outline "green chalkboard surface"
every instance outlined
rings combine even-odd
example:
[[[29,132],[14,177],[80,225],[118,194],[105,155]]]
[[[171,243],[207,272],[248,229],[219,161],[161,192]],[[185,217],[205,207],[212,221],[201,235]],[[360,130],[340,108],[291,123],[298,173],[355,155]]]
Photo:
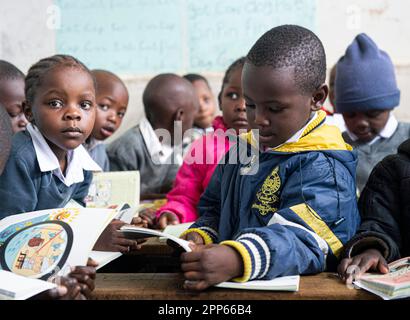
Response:
[[[161,72],[221,72],[235,59],[246,54],[257,38],[270,28],[283,24],[298,24],[315,31],[316,11],[316,0],[84,0],[80,1],[64,0],[54,0],[55,4],[61,8],[61,26],[56,33],[57,52],[74,55],[92,68],[106,68],[118,73],[134,75],[150,75]]]

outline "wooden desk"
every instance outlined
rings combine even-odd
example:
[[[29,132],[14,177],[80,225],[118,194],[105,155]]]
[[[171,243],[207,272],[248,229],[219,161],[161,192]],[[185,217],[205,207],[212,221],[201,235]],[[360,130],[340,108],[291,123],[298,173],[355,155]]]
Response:
[[[165,273],[172,273],[180,271],[180,263],[179,256],[176,252],[174,255],[174,249],[166,244],[166,242],[160,241],[158,237],[148,238],[140,250],[131,252],[120,257],[102,268],[101,268],[100,272],[105,273],[142,273],[140,272],[149,273],[156,273],[160,272]]]
[[[154,299],[165,300],[173,299],[174,300],[363,300],[378,299],[378,297],[363,290],[349,289],[335,276],[329,273],[323,273],[318,275],[301,277],[300,287],[298,292],[278,292],[224,289],[220,288],[210,288],[203,292],[197,293],[187,291],[183,289],[183,279],[182,274],[174,273],[138,273],[136,274],[97,274],[96,284],[96,288],[93,293],[93,297],[98,300],[117,299],[127,299],[150,300]]]

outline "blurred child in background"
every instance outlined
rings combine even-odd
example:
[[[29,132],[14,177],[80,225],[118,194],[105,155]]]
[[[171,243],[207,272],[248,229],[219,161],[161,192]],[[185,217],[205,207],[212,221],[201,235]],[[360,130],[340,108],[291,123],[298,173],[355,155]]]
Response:
[[[195,115],[199,107],[198,99],[191,83],[187,80],[175,74],[160,74],[149,81],[143,93],[143,102],[146,117],[136,126],[130,129],[108,146],[107,150],[110,162],[110,170],[115,171],[139,170],[141,179],[141,195],[161,194],[167,193],[171,188],[178,170],[182,163],[182,137],[187,130],[192,128]]]
[[[129,98],[128,90],[122,80],[114,74],[105,70],[92,70],[96,83],[96,99],[97,107],[95,124],[90,136],[84,145],[95,162],[101,167],[103,171],[109,171],[109,161],[105,145],[103,141],[112,135],[120,126],[127,110]]]
[[[400,92],[397,86],[394,67],[389,55],[378,48],[375,42],[367,35],[363,33],[357,36],[337,63],[335,85],[335,99],[336,111],[343,115],[347,129],[343,136],[346,142],[353,146],[358,153],[358,161],[356,181],[359,193],[363,189],[372,170],[376,164],[388,155],[396,153],[398,146],[410,137],[410,124],[397,121],[392,111],[400,102]]]
[[[0,59],[0,102],[5,108],[11,119],[12,127],[14,133],[24,130],[28,123],[23,111],[22,105],[25,99],[24,92],[24,74],[17,67],[6,61]]]
[[[200,138],[192,144],[191,148],[177,174],[175,183],[173,188],[167,195],[168,202],[161,208],[156,213],[159,228],[163,229],[169,224],[181,223],[195,221],[198,216],[197,207],[200,197],[206,188],[213,173],[217,165],[237,138],[230,139],[226,132],[229,128],[230,134],[237,135],[241,129],[246,131],[248,127],[245,105],[243,97],[241,79],[242,69],[246,59],[243,57],[233,62],[226,71],[218,99],[222,115],[215,118],[212,123],[214,132]]]

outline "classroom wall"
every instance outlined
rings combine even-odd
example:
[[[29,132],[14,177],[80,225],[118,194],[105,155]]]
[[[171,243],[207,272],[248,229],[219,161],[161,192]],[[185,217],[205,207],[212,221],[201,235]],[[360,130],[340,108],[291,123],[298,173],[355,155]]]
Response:
[[[37,0],[0,0],[0,58],[11,61],[26,72],[31,64],[43,57],[62,52],[75,55],[85,62],[92,68],[107,68],[116,72],[123,78],[130,92],[129,110],[120,129],[111,139],[116,137],[139,121],[143,115],[141,99],[143,89],[151,77],[160,72],[175,72],[181,74],[198,70],[208,77],[215,96],[219,91],[224,68],[235,58],[246,54],[253,42],[265,31],[274,26],[285,23],[297,23],[312,29],[323,41],[327,54],[327,61],[329,69],[337,60],[357,33],[366,32],[391,56],[395,65],[398,83],[402,93],[401,104],[394,112],[401,121],[410,121],[410,21],[406,16],[410,8],[410,1],[399,0],[200,0]]]

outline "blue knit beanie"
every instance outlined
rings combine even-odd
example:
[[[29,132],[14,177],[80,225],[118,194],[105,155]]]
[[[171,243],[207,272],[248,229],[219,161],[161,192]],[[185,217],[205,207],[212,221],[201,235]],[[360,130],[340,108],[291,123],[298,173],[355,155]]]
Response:
[[[337,63],[335,83],[335,100],[336,110],[338,113],[351,112],[361,112],[371,110],[389,110],[399,105],[400,99],[400,92],[396,83],[394,67],[390,58],[387,53],[379,49],[373,40],[367,34],[362,33],[357,36]]]

